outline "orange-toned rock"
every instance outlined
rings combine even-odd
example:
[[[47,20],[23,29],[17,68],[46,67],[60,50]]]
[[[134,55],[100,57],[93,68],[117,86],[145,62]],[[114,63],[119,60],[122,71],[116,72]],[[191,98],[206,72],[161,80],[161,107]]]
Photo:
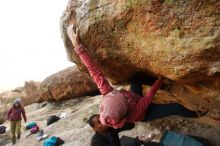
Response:
[[[44,80],[41,84],[41,96],[42,100],[54,100],[58,101],[61,100],[74,98],[84,96],[82,95],[87,95],[96,93],[97,91],[97,87],[95,83],[93,81],[88,74],[84,73],[82,73],[76,68],[78,67],[71,67],[66,69],[52,75]]]
[[[26,95],[26,96],[23,100],[23,101],[26,105],[30,105],[29,104],[38,102],[42,101],[41,96],[42,92],[41,94],[41,84],[40,82],[30,81],[29,82],[25,82],[24,88]]]
[[[220,17],[219,13],[220,7],[220,1],[216,0],[211,1],[203,0],[194,0],[188,1],[174,0],[124,0],[120,1],[114,0],[70,0],[65,12],[61,19],[61,28],[62,36],[70,60],[74,62],[83,69],[85,69],[77,56],[73,51],[72,45],[67,36],[66,29],[70,24],[75,24],[80,30],[82,43],[91,55],[97,62],[100,66],[105,76],[108,77],[113,84],[120,83],[126,83],[128,78],[134,73],[138,71],[143,71],[155,75],[161,75],[172,80],[175,86],[171,88],[171,93],[177,101],[191,106],[204,105],[212,110],[216,108],[220,110],[219,102],[220,90]]]
[[[80,28],[82,41],[90,53],[96,60],[101,67],[105,75],[109,77],[116,82],[125,82],[128,77],[133,73],[139,70],[143,70],[158,75],[162,75],[173,80],[177,80],[190,81],[191,79],[200,80],[205,76],[212,76],[217,75],[219,78],[220,66],[220,20],[219,15],[220,1],[193,0],[193,1],[144,0],[140,1],[128,0],[119,1],[115,0],[106,0],[102,1],[94,0],[70,0],[65,13],[61,19],[61,26],[62,34],[68,53],[70,60],[75,62],[79,65],[82,66],[72,50],[72,46],[66,34],[66,27],[73,23]]]
[[[70,67],[66,69],[58,72],[46,78],[44,81],[40,82],[33,82],[35,81],[26,82],[24,87],[25,91],[27,97],[23,100],[31,100],[33,104],[33,102],[38,102],[46,100],[55,100],[57,101],[79,97],[86,95],[92,95],[97,92],[97,87],[96,85],[88,74],[80,72],[77,67]]]

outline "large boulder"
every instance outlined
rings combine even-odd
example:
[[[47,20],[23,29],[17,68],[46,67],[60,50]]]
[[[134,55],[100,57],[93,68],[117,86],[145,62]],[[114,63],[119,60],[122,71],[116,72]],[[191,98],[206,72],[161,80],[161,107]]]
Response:
[[[110,80],[112,84],[121,83],[126,83],[128,78],[134,73],[140,71],[144,71],[153,75],[161,75],[172,80],[176,86],[172,88],[172,95],[177,97],[185,102],[200,105],[205,105],[211,109],[218,107],[220,94],[220,4],[220,0],[138,0],[81,0],[70,0],[66,9],[61,19],[61,31],[65,46],[70,60],[74,62],[83,70],[86,70],[73,50],[72,52],[73,47],[67,35],[67,27],[71,24],[75,24],[80,30],[81,41],[88,51],[98,64],[106,77]]]
[[[40,87],[35,87],[35,90],[33,90],[33,94],[35,94],[37,98],[38,97],[40,96],[42,100],[54,100],[58,101],[68,99],[79,97],[86,95],[90,95],[96,93],[97,93],[97,87],[93,80],[91,79],[89,75],[85,73],[81,73],[77,68],[78,67],[71,67],[56,73],[50,76],[43,81],[41,83]]]
[[[25,83],[24,89],[26,94],[26,98],[23,99],[25,103],[30,101],[33,103],[39,102],[47,100],[54,100],[58,101],[68,99],[79,97],[86,95],[92,95],[97,94],[97,90],[98,90],[96,85],[89,75],[85,73],[81,73],[75,65],[74,67],[70,67],[64,70],[58,72],[48,77],[44,80],[41,82],[30,81]]]

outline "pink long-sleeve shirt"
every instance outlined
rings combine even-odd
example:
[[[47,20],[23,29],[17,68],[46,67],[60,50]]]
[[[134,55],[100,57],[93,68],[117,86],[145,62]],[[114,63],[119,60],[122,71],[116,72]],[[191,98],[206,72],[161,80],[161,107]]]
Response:
[[[23,116],[25,123],[27,120],[24,108],[21,106],[19,108],[15,108],[14,105],[9,111],[7,116],[7,120],[8,119],[11,121],[18,121],[22,119],[21,114]]]
[[[112,88],[109,83],[103,75],[101,71],[96,63],[90,56],[87,51],[83,48],[83,46],[78,47],[80,48],[74,48],[75,51],[79,56],[81,60],[87,68],[90,74],[94,80],[98,87],[101,93],[104,97],[101,102],[99,108],[100,116],[100,120],[102,124],[110,126],[114,128],[121,128],[125,123],[126,122],[135,122],[139,121],[143,119],[146,113],[146,110],[151,103],[152,99],[156,92],[159,88],[161,84],[161,80],[157,80],[150,89],[150,90],[144,97],[140,97],[138,94],[131,92],[123,90],[117,91]]]

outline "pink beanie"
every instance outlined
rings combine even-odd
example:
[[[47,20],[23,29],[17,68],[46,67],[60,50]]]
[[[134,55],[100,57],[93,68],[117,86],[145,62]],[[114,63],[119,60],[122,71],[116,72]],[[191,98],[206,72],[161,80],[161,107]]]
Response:
[[[110,93],[105,96],[102,100],[99,107],[100,119],[101,123],[105,125],[107,125],[106,120],[107,122],[107,119],[115,122],[119,122],[126,114],[128,110],[128,101],[124,96],[122,93],[119,92],[115,94]]]

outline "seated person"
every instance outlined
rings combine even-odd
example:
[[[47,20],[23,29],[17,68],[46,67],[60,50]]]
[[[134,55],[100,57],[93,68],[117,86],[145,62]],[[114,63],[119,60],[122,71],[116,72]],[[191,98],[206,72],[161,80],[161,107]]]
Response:
[[[95,134],[92,138],[91,142],[91,146],[120,146],[120,142],[118,134],[119,132],[132,129],[135,125],[134,123],[125,123],[125,124],[122,128],[116,129],[107,126],[102,124],[99,119],[99,115],[95,114],[96,115],[91,116],[89,120],[88,121],[89,125],[92,127],[95,132]]]
[[[194,136],[189,136],[172,132],[168,132],[168,131],[163,134],[161,138],[160,143],[155,142],[145,141],[146,139],[137,138],[133,138],[125,136],[123,136],[120,140],[118,133],[122,131],[129,130],[131,130],[136,125],[133,123],[125,123],[125,124],[122,128],[116,129],[107,126],[100,123],[99,116],[97,115],[92,115],[88,121],[89,125],[92,127],[95,132],[94,136],[92,138],[91,142],[91,146],[164,146],[188,146],[188,145],[190,141],[191,146],[197,145],[195,144],[201,144],[198,146],[210,146],[209,141],[203,138]],[[150,141],[152,137],[151,136]]]
[[[89,121],[88,121],[90,126],[92,127],[95,132],[95,133],[92,138],[91,142],[91,146],[140,146],[139,144],[143,144],[143,142],[139,141],[137,141],[137,145],[127,145],[128,143],[129,142],[129,144],[134,144],[136,141],[136,139],[134,139],[135,141],[134,143],[132,138],[131,137],[130,141],[125,137],[123,137],[120,141],[118,133],[122,131],[129,130],[133,128],[134,128],[135,124],[133,123],[125,123],[125,124],[122,128],[116,129],[107,126],[100,123],[99,116],[95,115],[94,115],[90,117]],[[154,145],[157,146],[162,146],[162,144],[157,144],[159,145]],[[153,144],[152,146],[154,146]],[[122,145],[121,144],[122,142]]]

